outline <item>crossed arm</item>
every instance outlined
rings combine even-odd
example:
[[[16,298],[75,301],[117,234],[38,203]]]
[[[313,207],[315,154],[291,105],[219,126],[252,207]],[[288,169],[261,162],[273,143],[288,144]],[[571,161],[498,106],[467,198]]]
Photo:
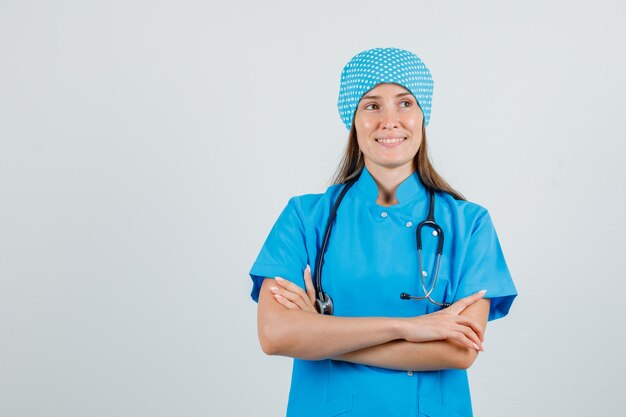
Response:
[[[381,317],[344,317],[318,315],[313,306],[315,296],[308,267],[305,274],[306,293],[298,286],[286,280],[266,278],[261,287],[258,303],[258,330],[262,349],[268,355],[279,355],[311,360],[332,359],[393,369],[421,371],[455,368],[466,369],[470,367],[481,350],[489,311],[489,300],[483,298],[484,293],[477,293],[457,301],[446,309],[422,316],[407,318]]]

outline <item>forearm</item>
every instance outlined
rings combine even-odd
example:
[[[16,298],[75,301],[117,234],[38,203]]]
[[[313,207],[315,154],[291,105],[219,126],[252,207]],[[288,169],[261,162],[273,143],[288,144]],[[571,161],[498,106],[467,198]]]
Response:
[[[477,335],[482,335],[481,327],[476,321],[477,317],[486,325],[490,301],[478,299],[485,294],[480,292],[458,301],[450,308],[450,314],[438,313],[412,318],[354,317],[328,316],[317,314],[312,306],[304,293],[298,288],[282,293],[301,305],[288,303],[280,296],[274,297],[273,292],[279,293],[273,279],[264,279],[259,295],[258,326],[260,343],[265,353],[311,360],[336,359],[394,369],[419,370],[428,370],[469,367],[476,356],[471,346],[479,350]],[[451,339],[470,347],[465,348],[453,343]],[[464,315],[476,318],[472,321],[469,317],[459,320]],[[466,337],[473,335],[474,341]]]
[[[258,303],[258,329],[261,346],[264,352],[271,355],[278,355],[311,360],[318,360],[325,359],[403,338],[402,329],[404,319],[394,318],[372,317],[347,317],[327,316],[300,310],[291,310],[283,306],[276,301],[269,289],[274,284],[272,279],[265,279],[261,287]]]
[[[286,356],[303,359],[314,360],[326,359],[393,341],[401,337],[400,330],[400,320],[392,318],[372,317],[344,317],[328,316],[293,310],[285,310],[278,312],[269,312],[267,317],[259,313],[259,336],[263,350],[268,354]]]
[[[448,369],[467,369],[472,365],[478,354],[478,350],[463,347],[447,339],[416,343],[403,340],[398,340],[346,353],[333,358],[334,359],[391,369],[421,371]],[[490,299],[483,299],[464,309],[461,315],[472,317],[479,321],[483,329],[486,329],[490,305]]]
[[[338,355],[332,359],[398,370],[425,371],[447,369],[467,369],[473,362],[477,355],[475,350],[464,348],[446,340],[415,343],[402,340],[395,340],[390,342]]]

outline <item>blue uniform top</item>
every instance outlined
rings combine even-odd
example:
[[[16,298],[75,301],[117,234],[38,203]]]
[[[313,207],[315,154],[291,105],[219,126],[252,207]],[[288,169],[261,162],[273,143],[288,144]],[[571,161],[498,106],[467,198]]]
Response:
[[[339,207],[324,259],[322,288],[333,298],[335,316],[413,317],[438,311],[440,307],[426,300],[401,300],[398,294],[405,292],[418,296],[423,295],[416,248],[416,226],[427,217],[429,200],[427,191],[415,172],[404,180],[395,191],[398,204],[386,208],[377,204],[378,186],[365,166],[357,181],[347,192]],[[291,386],[287,411],[287,417],[314,417],[343,415],[355,417],[384,416],[445,416],[472,417],[472,410],[466,370],[450,369],[435,371],[408,372],[333,360],[314,361],[294,359]],[[435,193],[435,219],[444,232],[445,238],[438,279],[430,297],[439,302],[453,302],[483,289],[488,289],[485,298],[492,299],[488,321],[506,316],[517,292],[509,272],[493,225],[487,210],[474,203],[456,200],[446,193]],[[337,184],[329,187],[324,194],[310,194],[292,197],[272,228],[250,272],[253,283],[251,297],[257,302],[263,278],[281,276],[304,288],[303,272],[307,264],[314,268],[330,211],[343,185]],[[429,289],[434,272],[437,237],[432,236],[430,228],[423,228],[423,266],[427,274],[425,288]]]

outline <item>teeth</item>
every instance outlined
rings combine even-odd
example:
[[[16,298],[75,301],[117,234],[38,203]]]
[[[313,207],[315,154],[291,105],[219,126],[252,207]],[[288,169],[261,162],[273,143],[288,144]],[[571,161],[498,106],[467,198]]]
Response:
[[[393,144],[398,143],[404,140],[406,138],[392,138],[390,139],[378,139],[376,140],[380,143],[389,144]]]

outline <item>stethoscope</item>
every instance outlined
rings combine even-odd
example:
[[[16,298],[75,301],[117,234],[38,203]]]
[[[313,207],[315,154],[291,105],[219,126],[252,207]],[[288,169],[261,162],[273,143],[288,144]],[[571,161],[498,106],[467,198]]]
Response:
[[[451,305],[451,303],[434,301],[430,296],[435,286],[439,273],[440,262],[444,243],[444,234],[442,228],[436,223],[434,215],[435,199],[435,195],[433,189],[428,189],[430,197],[430,202],[428,215],[426,219],[418,224],[416,230],[416,237],[419,267],[422,288],[425,295],[419,297],[404,293],[399,294],[402,300],[419,300],[426,299],[432,303],[445,308]],[[316,307],[319,313],[326,315],[332,315],[334,310],[334,305],[330,296],[324,292],[322,285],[322,267],[324,262],[324,258],[330,234],[336,215],[337,210],[343,198],[352,185],[357,181],[358,176],[346,182],[330,212],[327,223],[324,237],[315,268]],[[432,235],[438,238],[436,253],[436,261],[435,272],[432,284],[429,290],[426,289],[425,279],[426,273],[423,268],[422,251],[422,241],[421,232],[424,227],[433,228]]]

